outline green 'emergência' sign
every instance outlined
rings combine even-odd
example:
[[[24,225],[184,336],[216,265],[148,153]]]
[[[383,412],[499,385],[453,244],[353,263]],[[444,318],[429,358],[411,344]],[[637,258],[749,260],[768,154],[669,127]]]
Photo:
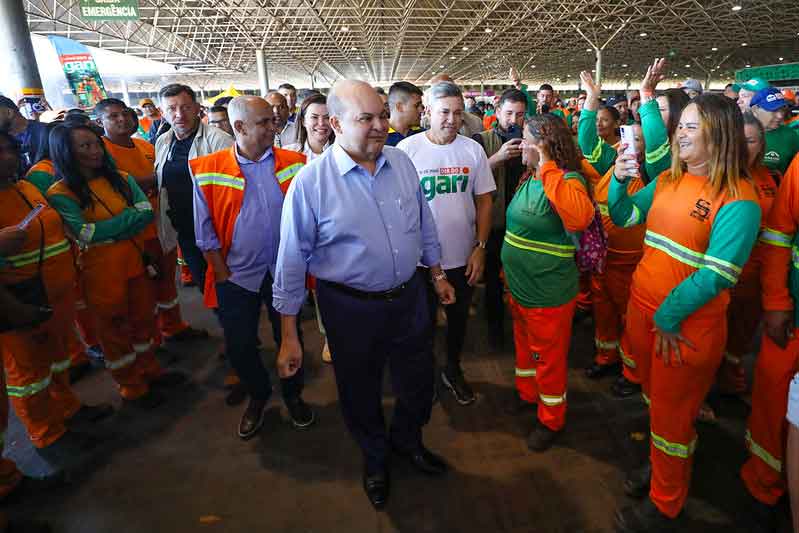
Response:
[[[80,18],[87,20],[139,20],[139,0],[80,0],[79,4]]]

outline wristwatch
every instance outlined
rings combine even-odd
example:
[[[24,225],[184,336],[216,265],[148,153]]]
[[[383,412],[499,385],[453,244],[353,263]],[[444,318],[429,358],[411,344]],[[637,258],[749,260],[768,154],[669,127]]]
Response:
[[[487,243],[486,241],[477,241],[476,246],[478,248],[480,248],[484,250],[486,249]]]
[[[439,281],[446,280],[447,276],[444,270],[443,269],[437,274],[430,275],[433,282],[437,282]]]

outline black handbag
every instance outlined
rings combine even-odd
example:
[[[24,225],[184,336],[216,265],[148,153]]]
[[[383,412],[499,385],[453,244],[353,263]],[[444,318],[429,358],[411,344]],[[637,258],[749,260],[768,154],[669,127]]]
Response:
[[[30,278],[13,284],[4,285],[5,290],[20,303],[38,307],[40,311],[33,320],[25,324],[12,324],[8,317],[8,313],[3,313],[0,317],[0,333],[18,329],[35,327],[48,320],[52,315],[52,310],[49,305],[49,301],[42,274],[42,268],[44,257],[45,232],[43,222],[37,217],[41,229],[40,238],[39,256],[36,274]],[[33,205],[18,188],[14,187],[14,189],[28,206],[33,210]]]

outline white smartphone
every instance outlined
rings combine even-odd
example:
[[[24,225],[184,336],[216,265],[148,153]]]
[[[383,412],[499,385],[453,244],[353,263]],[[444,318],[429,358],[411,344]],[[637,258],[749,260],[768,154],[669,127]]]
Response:
[[[26,216],[17,226],[18,229],[23,230],[27,229],[32,220],[36,218],[45,207],[45,205],[40,203],[32,210]]]
[[[622,125],[621,128],[621,142],[626,145],[625,154],[628,155],[635,155],[636,153],[635,136],[634,131],[632,126],[628,125]]]

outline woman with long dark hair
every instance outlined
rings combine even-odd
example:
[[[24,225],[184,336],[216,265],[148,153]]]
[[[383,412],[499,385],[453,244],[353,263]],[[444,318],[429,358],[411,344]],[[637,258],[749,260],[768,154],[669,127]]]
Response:
[[[756,240],[760,225],[760,206],[748,171],[742,114],[734,103],[723,96],[704,94],[694,99],[682,112],[671,147],[672,167],[632,197],[627,189],[631,177],[637,175],[640,165],[633,155],[619,155],[609,193],[609,210],[614,223],[625,228],[646,223],[643,258],[634,272],[626,316],[625,341],[636,355],[637,373],[650,414],[650,463],[631,474],[625,483],[626,494],[636,497],[650,496],[644,503],[625,508],[617,514],[617,531],[632,532],[660,531],[672,526],[672,520],[679,515],[687,499],[696,440],[695,421],[701,405],[714,380],[722,359],[727,335],[727,309],[730,298],[728,289],[736,284]]]
[[[587,228],[594,218],[594,207],[589,196],[585,179],[581,174],[577,151],[568,128],[562,118],[549,114],[539,114],[530,118],[524,129],[523,162],[528,168],[528,178],[520,184],[507,210],[507,228],[501,255],[506,280],[509,288],[516,352],[516,384],[520,405],[532,407],[537,403],[537,416],[539,423],[528,438],[528,447],[536,452],[548,449],[564,426],[566,413],[567,357],[578,288],[578,272],[574,258],[576,248],[569,232],[578,232]]]
[[[298,143],[286,147],[287,149],[305,154],[308,162],[320,155],[326,149],[334,143],[335,136],[329,121],[329,113],[327,107],[327,98],[324,94],[315,93],[304,99],[301,105],[297,120],[299,125],[298,138]]]
[[[108,369],[118,385],[123,398],[145,408],[155,407],[163,401],[162,396],[150,389],[150,382],[160,379],[163,372],[154,356],[151,336],[154,330],[155,295],[145,269],[148,265],[141,232],[154,219],[151,205],[133,177],[119,172],[110,158],[99,135],[87,125],[73,124],[58,125],[50,135],[50,151],[58,180],[48,191],[48,197],[81,248],[81,276],[86,303],[95,320]]]
[[[19,225],[24,228],[26,235],[24,246],[17,253],[3,258],[3,267],[0,271],[0,283],[22,303],[52,311],[27,327],[0,334],[0,344],[7,383],[6,389],[16,413],[27,429],[31,442],[39,449],[49,449],[61,441],[61,446],[83,446],[89,442],[81,436],[67,431],[67,420],[97,420],[114,412],[109,406],[83,407],[69,385],[68,375],[64,371],[69,365],[69,359],[64,359],[72,329],[75,310],[74,287],[76,275],[74,251],[65,234],[61,218],[35,186],[19,178],[20,147],[8,133],[0,132],[0,219],[0,227]]]

